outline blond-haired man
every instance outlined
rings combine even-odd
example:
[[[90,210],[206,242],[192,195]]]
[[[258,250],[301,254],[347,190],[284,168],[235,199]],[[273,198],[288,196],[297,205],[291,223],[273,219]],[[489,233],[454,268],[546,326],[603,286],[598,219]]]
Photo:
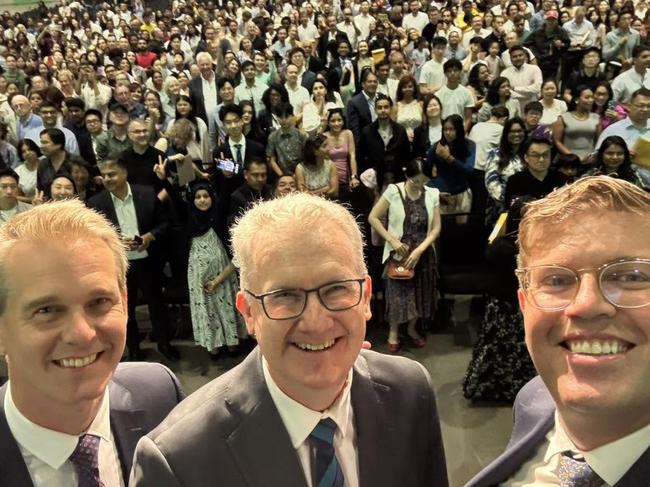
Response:
[[[524,318],[527,346],[539,374],[520,391],[514,407],[515,423],[512,437],[505,452],[466,486],[473,487],[498,485],[521,486],[608,486],[627,487],[648,485],[650,470],[650,301],[650,195],[630,183],[606,176],[581,179],[527,206],[520,225],[519,300]]]
[[[315,196],[299,193],[259,204],[245,214],[232,231],[234,252],[241,269],[241,286],[236,305],[260,344],[241,364],[190,396],[159,428],[141,440],[136,451],[132,481],[133,486],[221,485],[254,487],[385,486],[446,486],[447,478],[434,393],[426,369],[411,360],[361,350],[370,309],[371,283],[364,263],[362,236],[353,217],[344,207]]]
[[[45,204],[14,216],[0,228],[0,352],[8,364],[9,382],[0,389],[0,485],[9,487],[32,485],[36,487],[67,486],[125,486],[135,446],[139,438],[154,428],[181,399],[178,383],[170,371],[159,364],[118,364],[124,351],[127,318],[125,281],[127,262],[124,248],[114,228],[102,217],[76,200]]]

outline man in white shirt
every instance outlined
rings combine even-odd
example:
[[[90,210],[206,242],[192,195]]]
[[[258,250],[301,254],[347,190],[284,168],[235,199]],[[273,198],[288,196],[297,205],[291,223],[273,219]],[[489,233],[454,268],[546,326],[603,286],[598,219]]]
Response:
[[[650,195],[626,180],[606,176],[599,176],[580,180],[555,191],[545,198],[528,204],[519,226],[519,304],[523,314],[526,344],[539,375],[520,390],[514,408],[515,423],[512,437],[505,452],[465,487],[550,485],[567,486],[641,486],[647,484],[650,473],[650,390],[647,386],[650,369],[650,281],[638,277],[650,274],[650,256],[647,243],[650,238]],[[538,145],[528,163],[548,164],[551,152]]]
[[[504,123],[508,120],[509,116],[508,110],[504,107],[500,106],[496,106],[491,109],[490,118],[485,122],[479,122],[473,126],[468,136],[476,145],[476,154],[474,170],[480,171],[484,174],[489,153],[498,147],[504,128]]]
[[[243,100],[251,100],[254,104],[256,113],[258,113],[265,108],[262,99],[264,93],[268,87],[262,84],[256,80],[256,71],[254,63],[248,60],[243,62],[241,71],[243,76],[241,83],[235,88],[235,102],[238,103]]]
[[[443,67],[447,60],[444,56],[444,52],[447,44],[447,39],[443,37],[434,37],[432,41],[432,54],[431,59],[423,64],[418,82],[421,94],[425,95],[434,93],[440,89],[445,83],[445,79]]]
[[[298,76],[299,68],[293,64],[288,64],[286,71],[286,80],[285,87],[289,95],[289,100],[294,110],[294,114],[297,119],[301,119],[304,106],[310,102],[311,100],[309,93],[306,88],[305,88],[298,83]]]
[[[648,68],[650,68],[650,47],[642,44],[635,47],[633,53],[633,67],[617,76],[612,82],[612,89],[615,101],[623,103],[628,103],[633,93],[642,87],[650,88],[650,74],[648,74]]]
[[[419,0],[411,0],[410,4],[410,13],[404,16],[402,23],[402,27],[407,31],[411,29],[415,29],[420,33],[429,22],[428,15],[425,13],[420,11],[421,6]]]
[[[356,49],[358,38],[361,32],[357,26],[354,19],[351,8],[347,7],[343,11],[343,16],[344,20],[337,24],[337,28],[341,31],[345,33],[348,37],[353,49]]]
[[[311,24],[309,17],[303,13],[300,20],[300,24],[297,29],[299,41],[303,42],[304,41],[314,39],[318,39],[320,36],[318,29],[312,22]]]
[[[510,59],[512,66],[504,70],[501,75],[510,81],[512,94],[520,101],[520,112],[523,113],[525,105],[531,101],[537,101],[540,97],[542,82],[542,73],[539,67],[526,62],[526,52],[522,46],[516,45],[509,49]]]
[[[442,106],[442,120],[450,115],[457,114],[463,118],[466,132],[471,125],[471,119],[472,109],[475,105],[474,97],[470,91],[464,86],[460,84],[460,80],[462,71],[462,63],[458,60],[452,59],[445,62],[444,67],[444,72],[447,82],[436,94],[440,101]]]
[[[185,400],[160,428],[139,443],[135,456],[131,486],[172,485],[213,486],[215,479],[230,487],[257,486],[399,486],[414,487],[448,485],[433,391],[425,368],[411,360],[361,350],[370,309],[371,284],[363,259],[362,235],[352,214],[336,203],[302,192],[258,204],[246,213],[231,231],[235,259],[240,266],[241,286],[235,303],[259,345],[242,363]],[[390,422],[398,414],[399,427],[377,427]],[[325,469],[331,470],[327,484]]]
[[[360,32],[358,39],[368,39],[370,32],[370,25],[372,22],[376,22],[376,19],[369,14],[370,6],[368,0],[363,0],[360,5],[359,14],[355,16],[354,21]]]
[[[0,228],[1,275],[12,277],[4,281],[0,302],[0,352],[8,364],[9,382],[0,389],[0,449],[3,453],[0,465],[0,478],[6,486],[126,486],[133,453],[138,438],[156,426],[181,399],[178,383],[170,371],[159,364],[119,364],[123,354],[126,331],[126,258],[123,245],[114,229],[106,220],[76,199],[38,206],[14,216]]]
[[[483,29],[483,20],[481,16],[477,15],[472,17],[471,26],[471,30],[463,34],[462,42],[463,46],[467,51],[469,48],[469,43],[472,38],[478,36],[484,39],[491,33],[488,29]]]

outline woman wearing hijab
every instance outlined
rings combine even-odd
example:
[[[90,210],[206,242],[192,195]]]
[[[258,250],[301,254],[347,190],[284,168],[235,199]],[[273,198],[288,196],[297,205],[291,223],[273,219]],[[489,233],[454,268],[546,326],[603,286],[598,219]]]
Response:
[[[248,336],[242,319],[235,307],[235,297],[238,287],[235,269],[223,243],[217,233],[218,224],[217,205],[215,196],[208,182],[200,181],[190,185],[188,201],[189,209],[188,229],[191,242],[188,269],[188,282],[190,298],[190,307],[195,343],[206,348],[213,360],[218,358],[219,348],[225,345],[231,353],[235,352],[240,340]]]

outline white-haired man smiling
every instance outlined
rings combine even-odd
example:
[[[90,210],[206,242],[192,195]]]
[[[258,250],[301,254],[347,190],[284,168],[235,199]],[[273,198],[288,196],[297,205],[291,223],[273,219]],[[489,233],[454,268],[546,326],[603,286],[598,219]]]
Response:
[[[344,207],[316,196],[298,193],[258,204],[242,217],[232,231],[234,253],[241,269],[241,286],[236,305],[260,344],[241,364],[196,392],[170,414],[160,427],[141,440],[136,451],[132,481],[133,486],[211,486],[216,481],[229,487],[248,486],[319,487],[326,486],[447,486],[447,477],[435,399],[427,371],[418,363],[361,349],[370,312],[371,283],[364,263],[362,236],[353,217]]]

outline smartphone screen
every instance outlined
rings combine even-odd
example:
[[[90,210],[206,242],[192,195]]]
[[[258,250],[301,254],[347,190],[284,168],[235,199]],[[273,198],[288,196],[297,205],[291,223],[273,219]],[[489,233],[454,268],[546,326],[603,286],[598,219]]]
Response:
[[[218,169],[222,170],[236,174],[239,173],[239,168],[240,170],[239,164],[235,163],[234,161],[223,159],[218,159],[216,165]]]

